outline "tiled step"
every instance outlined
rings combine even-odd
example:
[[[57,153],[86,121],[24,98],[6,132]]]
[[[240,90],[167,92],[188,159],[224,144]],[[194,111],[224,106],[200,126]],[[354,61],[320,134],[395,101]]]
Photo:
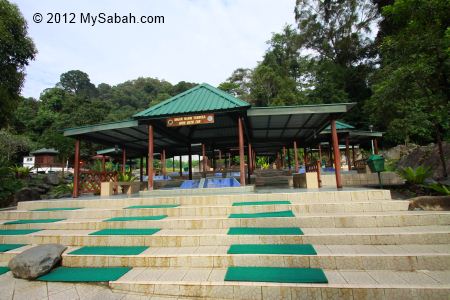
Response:
[[[329,282],[328,284],[282,284],[276,283],[223,281],[226,272],[225,268],[135,268],[116,281],[110,282],[110,286],[116,290],[140,292],[157,296],[171,296],[234,299],[361,299],[367,298],[372,299],[410,299],[414,298],[421,299],[429,298],[438,299],[447,299],[450,289],[450,271],[417,271],[413,272],[372,270],[367,271],[341,270],[324,270]]]
[[[161,204],[171,203],[185,205],[228,205],[238,201],[286,200],[293,201],[299,201],[300,203],[321,202],[355,202],[385,200],[391,200],[390,190],[372,190],[354,189],[356,190],[330,191],[323,190],[319,192],[298,192],[294,190],[289,193],[255,193],[232,195],[213,195],[195,196],[189,195],[183,196],[159,197],[132,197],[128,198],[120,197],[113,197],[104,199],[100,198],[83,200],[84,199],[66,199],[56,200],[28,201],[18,203],[18,210],[30,210],[51,207],[86,207],[84,208],[124,207],[132,205]]]
[[[13,235],[0,236],[0,243],[17,244],[17,243],[32,244],[60,243],[66,245],[81,246],[85,245],[94,246],[143,246],[168,247],[207,246],[228,245],[242,243],[248,244],[257,243],[266,243],[278,244],[282,243],[293,244],[327,244],[350,245],[391,245],[414,244],[450,244],[450,226],[439,226],[427,226],[364,228],[303,228],[305,235],[263,236],[241,235],[227,235],[227,229],[179,230],[173,230],[163,229],[153,235],[115,236],[96,236],[88,235],[96,230],[45,230],[25,235],[11,236]]]
[[[178,216],[227,216],[232,213],[252,213],[291,210],[297,215],[301,215],[313,213],[364,212],[387,211],[398,211],[407,210],[409,203],[406,201],[399,201],[386,200],[382,201],[362,202],[326,203],[296,204],[261,205],[255,206],[181,206],[173,208],[131,209],[124,209],[120,208],[116,209],[105,208],[101,209],[86,209],[59,211],[8,211],[0,212],[0,219],[12,220],[19,219],[36,219],[59,218],[80,218],[84,219],[89,218],[107,218],[127,216],[159,215]]]
[[[428,270],[450,270],[450,245],[413,245],[391,246],[387,245],[373,246],[335,245],[314,245],[317,255],[303,255],[249,254],[233,255],[227,254],[228,246],[180,247],[168,247],[164,248],[152,247],[140,254],[128,256],[124,255],[74,255],[68,254],[71,250],[67,251],[63,258],[63,265],[69,267],[103,267],[107,266],[148,267],[182,267],[189,266],[193,268],[209,267],[213,268],[223,268],[231,266],[253,266],[319,268],[334,270],[388,270],[403,271]]]
[[[170,217],[160,220],[133,221],[127,222],[105,222],[101,219],[69,219],[53,223],[41,223],[9,225],[0,225],[0,229],[31,229],[79,230],[113,228],[139,228],[154,227],[166,229],[224,229],[232,227],[284,227],[297,226],[303,228],[318,228],[387,227],[442,225],[450,225],[450,212],[427,212],[405,211],[390,211],[386,212],[350,212],[327,214],[318,214],[300,215],[294,218],[264,218],[242,219],[223,217],[205,217],[201,216],[185,217]],[[0,220],[0,224],[7,221],[8,220]]]

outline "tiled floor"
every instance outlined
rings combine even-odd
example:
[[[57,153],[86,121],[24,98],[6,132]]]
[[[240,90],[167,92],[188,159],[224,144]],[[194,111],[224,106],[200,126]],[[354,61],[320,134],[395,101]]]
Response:
[[[113,291],[107,286],[96,284],[68,283],[48,282],[30,281],[14,278],[10,272],[0,276],[0,299],[5,300],[51,300],[55,299],[62,300],[92,300],[96,299],[109,300],[139,300],[150,299],[173,300],[177,297],[151,297],[146,295],[128,292]]]

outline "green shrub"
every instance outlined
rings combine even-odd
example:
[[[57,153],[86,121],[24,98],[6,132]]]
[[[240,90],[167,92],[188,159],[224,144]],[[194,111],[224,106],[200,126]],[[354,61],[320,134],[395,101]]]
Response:
[[[424,182],[427,178],[431,177],[431,168],[427,167],[420,166],[414,169],[410,167],[403,168],[398,170],[397,173],[410,184],[420,185],[424,183]]]
[[[16,178],[10,167],[8,167],[6,161],[0,158],[0,207],[4,207],[9,206],[11,202],[16,191],[23,187],[22,182]]]
[[[119,173],[118,176],[118,181],[121,182],[132,182],[138,179],[134,176],[133,175],[130,171],[129,173]]]
[[[256,162],[257,166],[259,166],[263,169],[269,169],[270,165],[268,161],[267,157],[258,157]]]
[[[73,190],[73,183],[68,183],[70,184],[61,184],[55,187],[52,191],[53,196],[57,198],[61,197],[64,195],[68,194],[72,194]]]
[[[443,195],[448,196],[450,195],[450,186],[449,186],[442,184],[437,183],[433,183],[433,184],[426,185],[426,188],[430,189],[438,193],[439,194]]]
[[[34,167],[28,167],[15,165],[15,166],[9,168],[15,174],[16,178],[21,179],[28,177],[30,173],[33,168]]]
[[[388,171],[393,172],[397,171],[397,165],[399,161],[398,159],[386,159],[385,162],[385,171]]]

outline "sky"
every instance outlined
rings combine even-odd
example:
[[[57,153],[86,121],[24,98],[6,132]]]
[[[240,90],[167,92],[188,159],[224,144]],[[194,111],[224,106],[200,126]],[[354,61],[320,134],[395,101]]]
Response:
[[[152,77],[166,80],[174,84],[180,81],[205,82],[216,86],[227,79],[236,68],[253,68],[261,58],[268,47],[267,42],[275,32],[280,32],[285,25],[295,23],[294,12],[295,0],[94,0],[80,0],[76,1],[64,0],[10,0],[18,6],[28,24],[28,33],[35,43],[38,53],[26,69],[27,74],[22,92],[22,96],[38,98],[43,89],[53,87],[58,81],[61,74],[70,70],[80,70],[87,73],[94,84],[106,83],[113,85],[140,77]],[[164,16],[164,24],[88,24],[80,22],[81,13],[95,16],[101,13],[108,15],[134,15],[138,20],[142,16]],[[67,14],[67,21],[74,19],[75,24],[65,23],[62,15],[59,23],[47,23],[52,13]],[[33,15],[39,13],[44,17],[41,23],[33,22]]]

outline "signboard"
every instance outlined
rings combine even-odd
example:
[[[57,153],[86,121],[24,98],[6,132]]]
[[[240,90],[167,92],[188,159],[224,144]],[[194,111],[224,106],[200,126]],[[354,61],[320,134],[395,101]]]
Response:
[[[183,116],[168,118],[166,119],[166,123],[167,127],[189,126],[194,125],[205,124],[209,124],[214,123],[214,114],[203,114],[201,115]]]

